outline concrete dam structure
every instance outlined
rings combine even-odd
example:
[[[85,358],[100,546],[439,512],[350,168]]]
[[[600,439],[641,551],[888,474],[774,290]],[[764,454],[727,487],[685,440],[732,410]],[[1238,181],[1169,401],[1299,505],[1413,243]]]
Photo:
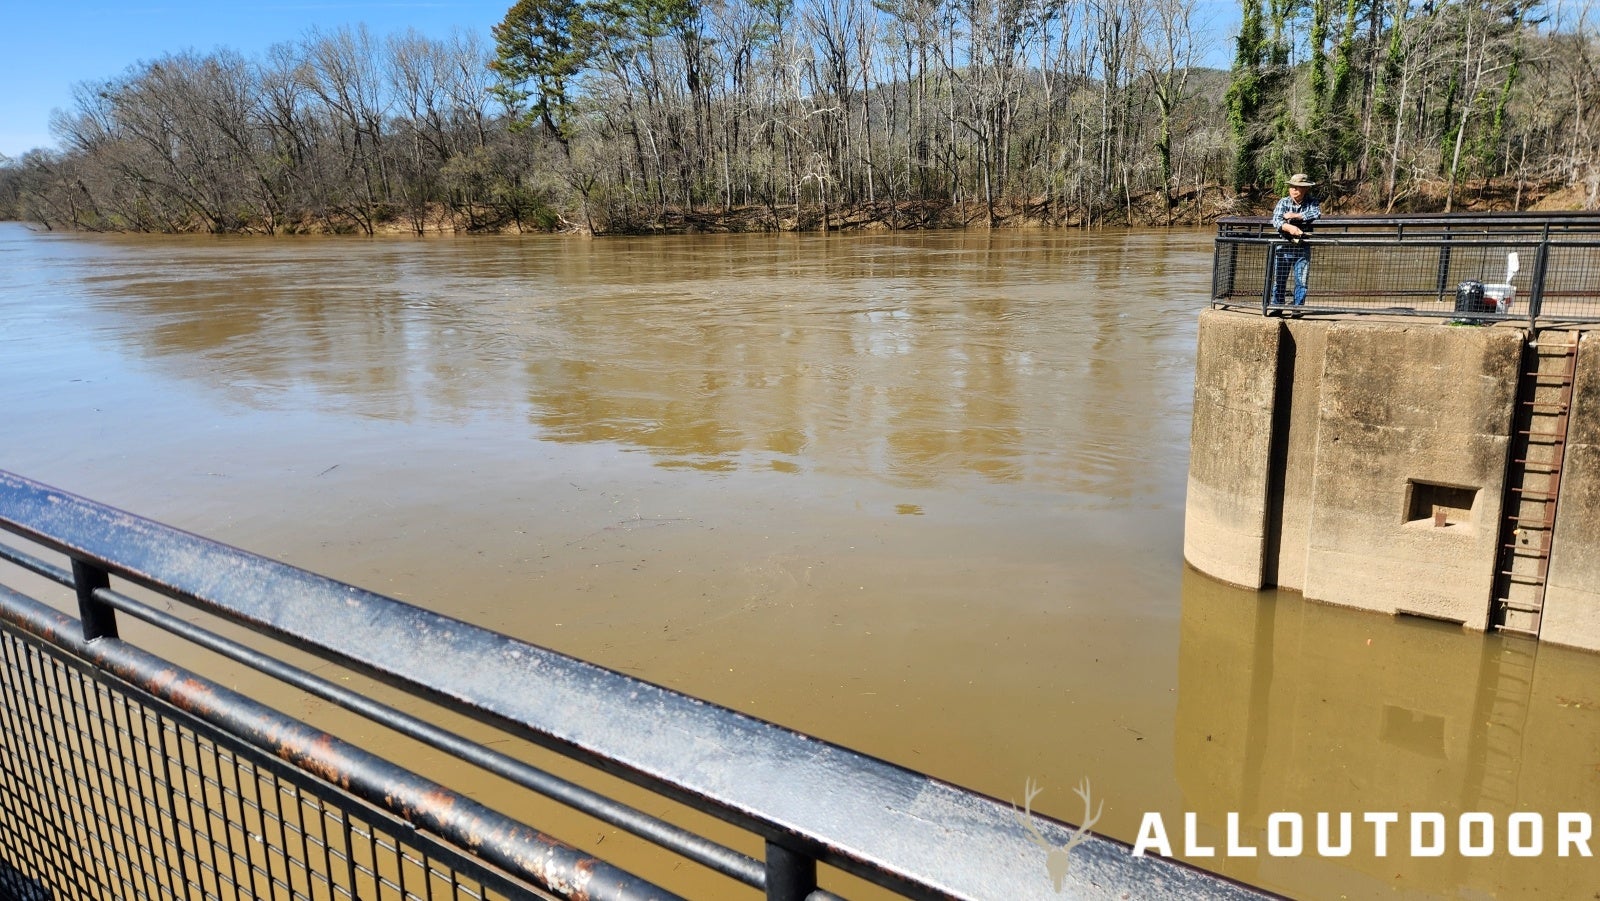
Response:
[[[1292,245],[1259,215],[1219,219],[1211,273],[1211,308],[1200,314],[1184,549],[1187,562],[1210,577],[1252,589],[1277,585],[1333,605],[1450,621],[1480,631],[1506,631],[1585,650],[1600,649],[1600,330],[1600,275],[1600,213],[1449,213],[1326,218]],[[1305,306],[1285,306],[1285,266],[1310,258]]]
[[[1457,278],[1463,246],[1458,232],[1453,250],[1428,247],[1431,284],[1412,307],[1357,309],[1332,278],[1325,282],[1324,303],[1341,305],[1339,311],[1279,310],[1248,293],[1271,281],[1248,274],[1245,290],[1233,293],[1233,272],[1243,269],[1249,242],[1219,248],[1214,306],[1200,315],[1184,544],[1185,559],[1200,572],[1240,587],[1297,589],[1310,601],[1455,622],[1473,630],[1504,630],[1582,649],[1600,650],[1600,339],[1577,320],[1518,322],[1506,315],[1484,316],[1473,326],[1452,318],[1444,281]],[[1362,255],[1376,252],[1355,240],[1347,252],[1334,245],[1315,264],[1346,281],[1359,281]],[[1555,281],[1544,273],[1555,254],[1539,249],[1532,298]],[[1562,291],[1570,304],[1587,288]]]

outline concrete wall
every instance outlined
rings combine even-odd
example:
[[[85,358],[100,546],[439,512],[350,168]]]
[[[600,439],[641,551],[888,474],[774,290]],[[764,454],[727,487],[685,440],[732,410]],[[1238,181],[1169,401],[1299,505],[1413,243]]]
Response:
[[[1201,572],[1240,586],[1299,588],[1308,599],[1390,613],[1413,613],[1484,629],[1488,624],[1518,375],[1527,333],[1516,327],[1458,327],[1414,320],[1264,318],[1252,313],[1214,310],[1201,313],[1185,541],[1186,560]],[[1600,650],[1600,533],[1590,527],[1600,515],[1600,368],[1585,354],[1553,554],[1545,638]]]
[[[1217,579],[1247,588],[1262,588],[1267,527],[1269,459],[1278,371],[1280,329],[1277,321],[1242,315],[1217,315],[1212,311],[1202,314],[1192,426],[1192,449],[1191,456],[1186,505],[1185,556],[1193,566]]]
[[[1600,338],[1585,332],[1580,347],[1569,428],[1544,605],[1540,639],[1592,650],[1600,650],[1600,425]]]
[[[1328,324],[1315,446],[1290,449],[1314,455],[1311,513],[1303,594],[1310,599],[1388,612],[1407,612],[1460,622],[1479,631],[1487,627],[1516,388],[1524,337],[1520,330],[1354,321]],[[1454,502],[1445,526],[1435,526],[1430,498]]]

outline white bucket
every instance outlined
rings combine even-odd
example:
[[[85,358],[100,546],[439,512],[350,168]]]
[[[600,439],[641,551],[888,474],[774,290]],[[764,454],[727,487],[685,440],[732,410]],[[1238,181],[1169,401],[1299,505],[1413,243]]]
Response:
[[[1484,284],[1483,288],[1485,304],[1493,303],[1495,312],[1504,314],[1509,311],[1515,299],[1515,287],[1510,284]]]

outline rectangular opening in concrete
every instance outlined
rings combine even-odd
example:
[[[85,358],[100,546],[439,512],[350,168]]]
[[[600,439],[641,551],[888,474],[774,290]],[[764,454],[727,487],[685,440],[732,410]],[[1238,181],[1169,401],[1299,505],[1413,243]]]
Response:
[[[1478,488],[1433,483],[1419,480],[1409,480],[1407,484],[1405,520],[1407,524],[1421,524],[1440,527],[1455,526],[1471,526],[1475,521],[1475,513],[1480,492]]]

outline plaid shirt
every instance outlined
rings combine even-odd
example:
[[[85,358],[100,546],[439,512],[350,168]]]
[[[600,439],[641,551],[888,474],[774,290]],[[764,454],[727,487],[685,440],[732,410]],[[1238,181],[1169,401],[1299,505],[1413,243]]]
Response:
[[[1298,223],[1303,229],[1310,230],[1316,219],[1320,218],[1321,211],[1317,201],[1308,194],[1305,204],[1295,204],[1290,196],[1285,196],[1278,201],[1274,209],[1272,216],[1273,225],[1275,229],[1281,230],[1285,223],[1285,213],[1300,213],[1303,217]]]

